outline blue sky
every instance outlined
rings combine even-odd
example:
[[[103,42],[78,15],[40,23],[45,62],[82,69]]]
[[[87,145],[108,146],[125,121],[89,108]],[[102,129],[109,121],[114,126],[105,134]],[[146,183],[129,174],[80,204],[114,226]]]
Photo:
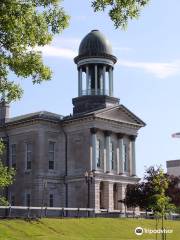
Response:
[[[180,0],[151,0],[150,4],[143,11],[139,19],[130,22],[127,31],[123,31],[119,29],[115,29],[106,12],[104,13],[94,13],[90,5],[90,1],[77,0],[72,5],[72,1],[64,0],[63,5],[65,9],[71,16],[70,27],[64,31],[61,35],[56,36],[51,46],[47,46],[42,50],[45,63],[50,66],[53,71],[53,79],[49,82],[34,86],[29,79],[21,80],[24,91],[24,95],[21,101],[11,104],[11,115],[14,116],[41,110],[45,110],[61,114],[66,115],[72,112],[72,98],[77,96],[77,71],[73,59],[77,52],[80,41],[87,33],[93,29],[99,29],[108,37],[112,44],[114,55],[118,57],[118,62],[115,66],[114,77],[114,96],[120,98],[120,102],[132,111],[144,121],[148,124],[146,127],[140,130],[136,145],[137,171],[140,177],[143,175],[145,165],[146,166],[162,164],[165,169],[166,160],[176,159],[180,158],[180,139],[174,139],[170,137],[172,133],[180,131],[180,100],[179,96],[180,84],[180,33],[179,29],[180,17],[179,13],[180,5]]]

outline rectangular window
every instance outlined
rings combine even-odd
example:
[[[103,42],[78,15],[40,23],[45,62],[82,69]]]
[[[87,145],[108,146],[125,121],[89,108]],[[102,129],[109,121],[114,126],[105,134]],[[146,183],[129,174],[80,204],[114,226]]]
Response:
[[[32,166],[32,144],[31,143],[27,143],[26,146],[26,168],[27,170],[31,170]]]
[[[100,167],[101,163],[101,158],[100,160],[101,156],[101,144],[100,140],[97,140],[96,147],[96,159],[97,167]]]
[[[15,197],[12,193],[11,196],[10,202],[11,206],[15,206]]]
[[[30,207],[31,203],[31,194],[30,193],[26,193],[26,203],[25,201],[26,206]]]
[[[129,168],[128,163],[128,151],[127,144],[123,144],[123,160],[124,172],[128,172]]]
[[[12,144],[11,147],[11,163],[13,168],[16,168],[16,144]]]
[[[114,162],[114,145],[112,141],[110,144],[110,160],[111,164],[111,168],[113,171],[115,166],[113,165],[115,165]]]
[[[49,206],[52,207],[54,206],[54,199],[53,194],[50,194],[49,197]]]
[[[54,169],[55,153],[55,142],[50,141],[49,144],[48,155],[49,165],[49,169],[52,170]]]

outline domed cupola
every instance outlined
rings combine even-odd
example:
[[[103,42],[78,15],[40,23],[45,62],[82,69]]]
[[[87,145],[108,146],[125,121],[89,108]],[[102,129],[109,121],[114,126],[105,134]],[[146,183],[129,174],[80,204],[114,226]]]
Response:
[[[112,47],[109,41],[100,31],[96,30],[92,30],[89,34],[85,36],[81,43],[79,47],[79,55],[75,58],[75,62],[77,62],[80,58],[87,57],[97,56],[100,57],[108,57],[114,60],[115,63],[116,61],[116,57],[113,56],[112,51]]]
[[[78,56],[74,60],[77,65],[78,73],[78,98],[73,98],[74,109],[74,113],[87,112],[95,109],[107,107],[113,104],[118,104],[119,100],[113,97],[113,73],[114,65],[118,59],[112,54],[112,47],[108,39],[98,30],[93,30],[84,37],[80,44]]]

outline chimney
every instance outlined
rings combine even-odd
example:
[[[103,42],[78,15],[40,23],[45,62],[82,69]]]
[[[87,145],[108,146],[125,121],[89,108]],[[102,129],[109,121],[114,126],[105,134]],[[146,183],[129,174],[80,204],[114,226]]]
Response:
[[[8,103],[6,103],[3,99],[0,103],[0,126],[4,125],[9,118],[10,117],[10,113],[9,109],[10,107]]]

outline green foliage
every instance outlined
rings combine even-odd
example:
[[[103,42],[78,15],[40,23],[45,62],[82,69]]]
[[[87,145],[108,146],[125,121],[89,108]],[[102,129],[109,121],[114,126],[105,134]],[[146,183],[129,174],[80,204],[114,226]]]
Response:
[[[59,0],[1,0],[0,9],[0,90],[1,98],[8,102],[10,102],[20,98],[22,94],[21,86],[8,79],[10,71],[14,73],[19,77],[27,78],[28,77],[32,77],[33,83],[40,83],[45,80],[50,80],[52,73],[48,66],[44,66],[41,53],[34,50],[36,46],[43,46],[50,43],[52,40],[54,35],[59,33],[68,26],[69,16],[66,15],[63,8],[59,6],[60,2]]]
[[[161,215],[163,218],[165,215],[165,214],[170,212],[174,209],[174,205],[169,203],[171,199],[166,195],[167,188],[168,190],[169,181],[168,177],[165,175],[162,169],[163,168],[159,168],[157,173],[153,176],[152,183],[152,188],[154,189],[155,193],[151,196],[150,197],[150,201],[149,205],[152,210],[156,213]]]
[[[169,185],[167,191],[166,189],[166,194],[170,197],[171,201],[176,207],[180,207],[180,186],[179,188],[180,184],[180,177],[175,176],[171,175],[167,175],[167,176],[169,180]]]
[[[1,189],[11,184],[12,184],[15,173],[13,169],[11,168],[12,169],[8,169],[8,167],[3,165],[3,164],[0,160],[0,187]]]
[[[95,11],[104,11],[105,9],[109,7],[109,15],[112,21],[113,21],[116,28],[120,27],[123,29],[127,28],[128,22],[129,20],[136,19],[139,17],[141,9],[147,5],[149,1],[150,0],[94,0],[93,2],[92,0],[92,5]]]
[[[179,214],[180,214],[180,207],[176,207],[175,212]]]
[[[16,76],[26,78],[31,77],[34,84],[35,83],[40,83],[43,81],[50,80],[52,76],[52,72],[49,67],[44,65],[41,52],[35,50],[37,46],[42,46],[51,43],[54,35],[59,33],[67,27],[69,22],[69,17],[61,6],[61,0],[1,0],[0,9],[0,98],[8,102],[20,99],[23,92],[20,85],[9,79],[9,73],[13,72]],[[133,19],[138,17],[142,8],[148,4],[149,0],[91,0],[94,11],[103,11],[109,7],[109,15],[115,26],[116,27],[126,28],[129,19]]]
[[[8,167],[3,165],[2,161],[0,159],[0,191],[1,191],[6,187],[13,183],[14,178],[15,174],[15,170],[12,168],[9,169]],[[1,158],[5,150],[5,146],[3,142],[2,141],[1,139],[0,142],[0,156]],[[2,196],[0,196],[0,205],[7,205],[7,203],[6,199]]]
[[[161,220],[161,227],[163,231],[164,228],[164,221],[165,215],[170,213],[170,212],[174,211],[175,207],[171,202],[171,198],[167,195],[169,187],[170,181],[170,179],[168,175],[164,173],[163,169],[160,167],[156,168],[154,167],[150,167],[146,170],[145,174],[144,179],[141,183],[133,185],[128,185],[127,187],[125,201],[127,204],[127,206],[138,206],[147,210],[152,210],[156,218],[156,230],[157,228],[157,220],[160,216]],[[164,240],[165,239],[165,235],[162,231],[162,239]],[[177,181],[174,182],[177,183]],[[170,184],[173,185],[175,184]]]
[[[142,199],[141,189],[139,184],[128,184],[126,190],[126,196],[124,200],[124,204],[128,207],[137,207],[141,205],[141,203],[140,203]]]
[[[177,185],[178,182],[177,179],[171,178],[167,175],[165,174],[164,173],[161,167],[156,168],[154,167],[149,167],[146,171],[145,173],[144,180],[140,183],[132,185],[132,184],[127,185],[125,201],[128,207],[134,207],[138,206],[143,209],[149,210],[153,210],[155,212],[163,211],[168,212],[173,210],[174,206],[174,198],[178,203],[179,199],[176,195],[179,194],[179,191],[177,192],[172,189],[171,188]],[[173,196],[173,199],[171,199],[171,196]],[[164,205],[164,210],[163,208]]]

